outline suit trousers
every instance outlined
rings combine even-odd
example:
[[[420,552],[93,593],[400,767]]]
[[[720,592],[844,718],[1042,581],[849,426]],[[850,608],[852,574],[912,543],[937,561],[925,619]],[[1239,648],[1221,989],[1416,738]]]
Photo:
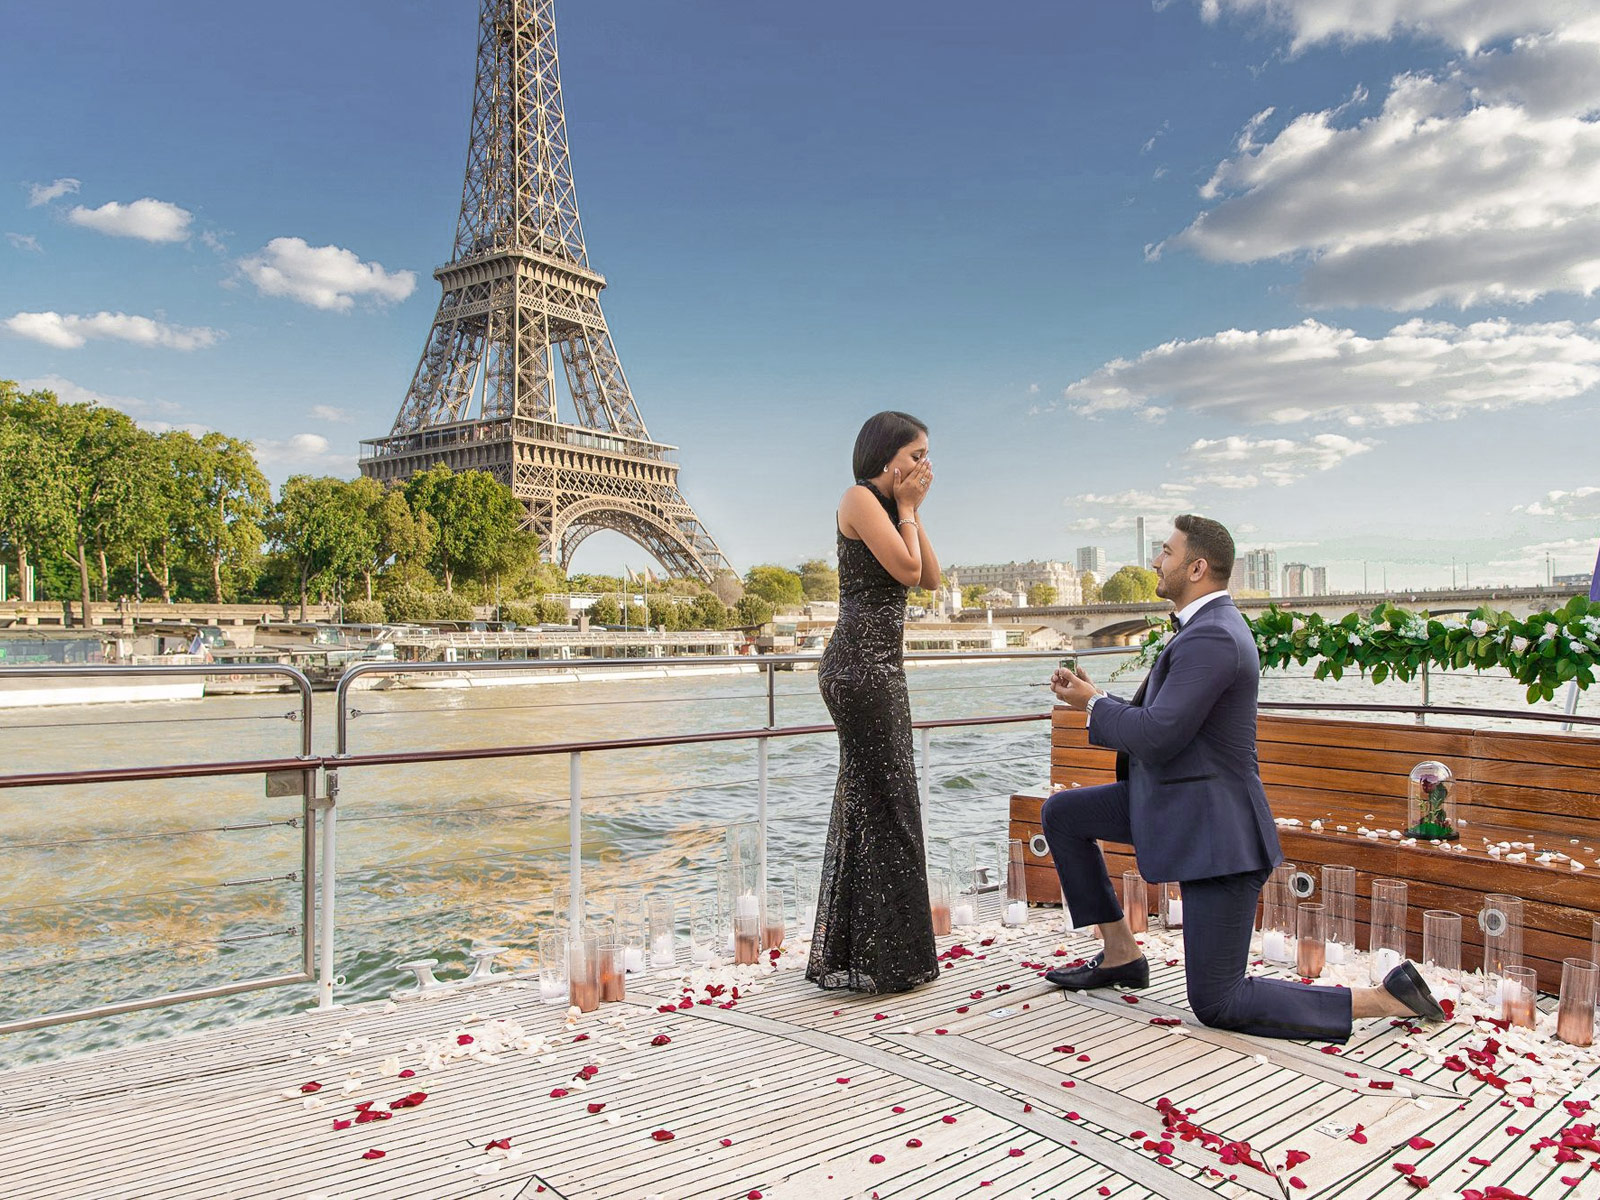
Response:
[[[1352,1032],[1352,998],[1349,990],[1246,975],[1258,897],[1270,870],[1262,870],[1179,882],[1184,906],[1183,938],[1188,999],[1197,1018],[1207,1026],[1267,1037],[1345,1041]],[[1042,806],[1042,825],[1073,921],[1078,927],[1117,922],[1123,915],[1097,840],[1131,844],[1127,784],[1121,782],[1055,793]]]

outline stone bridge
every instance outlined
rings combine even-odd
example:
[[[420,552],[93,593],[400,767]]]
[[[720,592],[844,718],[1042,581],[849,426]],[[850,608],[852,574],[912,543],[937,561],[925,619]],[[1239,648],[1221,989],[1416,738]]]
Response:
[[[1485,605],[1523,617],[1561,607],[1572,596],[1584,592],[1575,588],[1524,587],[1377,593],[1345,593],[1323,596],[1235,598],[1240,609],[1251,616],[1273,605],[1336,620],[1353,611],[1367,613],[1388,601],[1408,610],[1425,610],[1435,616],[1466,613]],[[993,621],[1051,626],[1071,638],[1080,647],[1125,645],[1141,642],[1151,621],[1163,619],[1172,609],[1166,601],[1150,603],[1106,604],[1013,608],[993,610]],[[988,620],[986,610],[966,610],[958,618],[963,621]]]

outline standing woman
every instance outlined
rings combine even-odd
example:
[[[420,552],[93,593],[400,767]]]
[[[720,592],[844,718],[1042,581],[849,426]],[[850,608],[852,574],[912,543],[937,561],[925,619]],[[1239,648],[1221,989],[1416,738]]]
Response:
[[[917,514],[932,482],[926,424],[905,413],[886,410],[869,418],[858,435],[852,460],[856,483],[845,492],[837,509],[840,606],[838,623],[818,667],[819,686],[838,731],[840,762],[826,848],[807,978],[825,988],[874,993],[901,993],[939,975],[932,925],[908,696],[902,656],[907,588],[938,588],[940,567]]]

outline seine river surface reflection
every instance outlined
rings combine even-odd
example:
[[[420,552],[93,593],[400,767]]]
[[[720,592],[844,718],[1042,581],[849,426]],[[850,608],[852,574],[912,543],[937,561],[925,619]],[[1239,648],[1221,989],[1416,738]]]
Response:
[[[7,972],[0,1020],[293,970],[299,962],[301,841],[298,799],[267,799],[261,775],[145,783],[0,790],[0,966]],[[408,957],[438,956],[441,976],[458,974],[473,939],[509,944],[517,963],[565,902],[569,765],[561,756],[342,770],[339,803],[337,960],[342,1001],[380,998],[407,980],[392,965]],[[758,727],[766,722],[766,682],[757,675],[445,690],[359,691],[351,696],[351,752],[551,743]],[[712,895],[728,828],[756,817],[756,744],[740,742],[585,755],[583,764],[585,885],[596,902],[669,885],[679,897]],[[197,702],[44,709],[9,714],[0,739],[6,772],[294,756],[301,739],[292,697],[225,696]],[[992,847],[1005,836],[1009,795],[1043,787],[1048,775],[1047,723],[935,730],[932,742],[929,825],[937,863],[949,839],[973,839]],[[0,1038],[0,1066],[303,1009],[313,998],[304,984]],[[817,868],[832,795],[837,746],[831,734],[776,740],[770,755],[770,875],[785,882]],[[928,719],[1045,711],[1048,659],[1014,663],[912,668],[913,716]],[[1315,681],[1304,672],[1265,677],[1264,700],[1415,703],[1417,684]],[[1504,676],[1434,678],[1432,703],[1524,709],[1521,689]],[[777,674],[777,725],[827,723],[813,673]],[[334,752],[334,697],[317,695],[313,723],[316,753]],[[1094,659],[1088,669],[1103,680],[1118,660]],[[1131,695],[1138,676],[1129,674],[1111,688]]]

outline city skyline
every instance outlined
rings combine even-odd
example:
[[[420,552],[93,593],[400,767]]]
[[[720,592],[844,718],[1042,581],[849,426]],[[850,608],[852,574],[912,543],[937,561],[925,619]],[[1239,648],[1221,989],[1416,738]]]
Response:
[[[1474,582],[1528,582],[1590,570],[1600,532],[1600,482],[1571,448],[1600,383],[1600,276],[1592,252],[1600,216],[1600,20],[1566,0],[1440,5],[1398,24],[1354,0],[1174,0],[1073,11],[1035,0],[978,29],[955,6],[822,4],[809,14],[620,2],[560,8],[563,78],[579,201],[614,334],[653,436],[682,446],[683,489],[738,567],[832,556],[832,517],[857,424],[876,407],[903,407],[928,419],[939,478],[925,515],[945,561],[1073,560],[1077,546],[1105,544],[1110,561],[1134,562],[1136,520],[1156,539],[1176,511],[1203,511],[1230,524],[1240,544],[1328,567],[1330,588],[1351,591],[1382,564],[1392,587],[1439,587],[1469,561]],[[19,10],[0,58],[9,122],[0,144],[11,177],[0,185],[0,375],[120,407],[150,427],[215,428],[253,440],[274,483],[297,471],[354,475],[357,440],[387,432],[439,294],[428,272],[449,258],[470,106],[476,6],[359,1],[333,9],[286,2],[266,22],[247,10],[141,12],[105,3]],[[599,535],[578,554],[579,571],[643,566],[642,549]]]

